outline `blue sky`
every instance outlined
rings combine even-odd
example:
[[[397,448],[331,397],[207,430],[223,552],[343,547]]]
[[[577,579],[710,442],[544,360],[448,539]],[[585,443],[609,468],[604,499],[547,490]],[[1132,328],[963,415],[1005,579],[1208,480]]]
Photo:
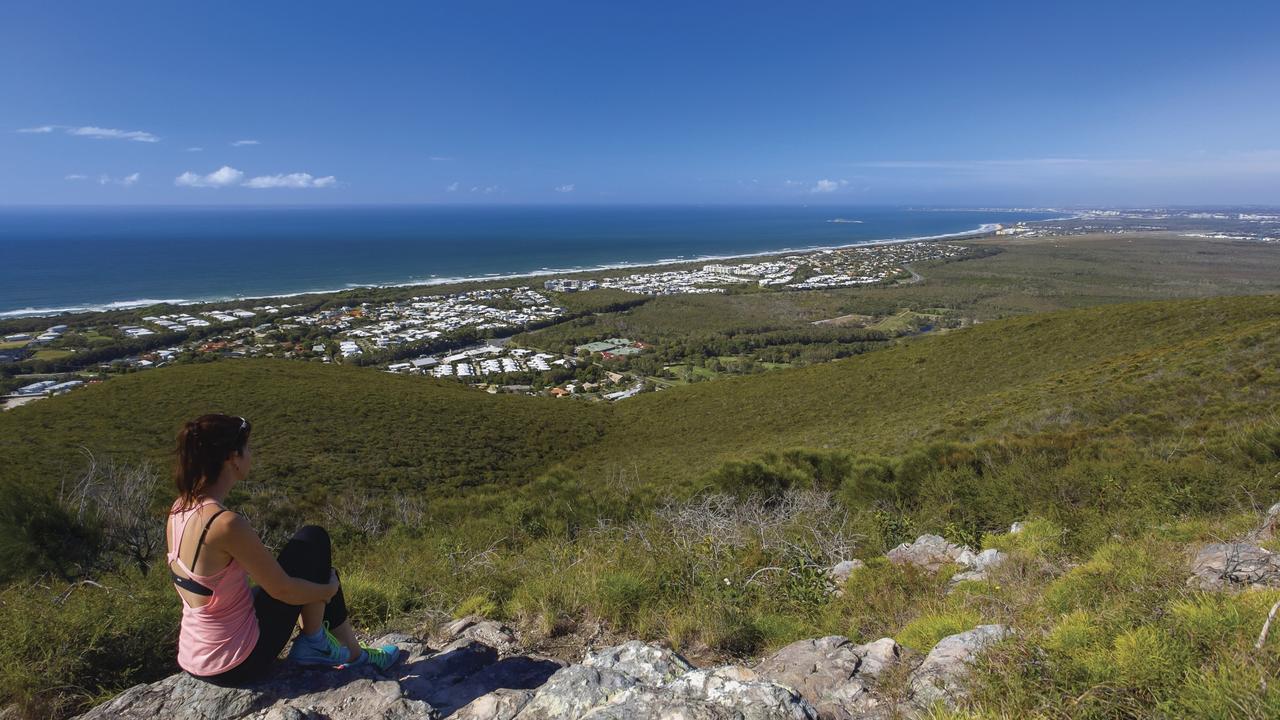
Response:
[[[993,205],[1280,203],[1280,2],[908,2],[365,2],[116,3],[40,1],[0,6],[0,204],[495,203],[791,203]]]

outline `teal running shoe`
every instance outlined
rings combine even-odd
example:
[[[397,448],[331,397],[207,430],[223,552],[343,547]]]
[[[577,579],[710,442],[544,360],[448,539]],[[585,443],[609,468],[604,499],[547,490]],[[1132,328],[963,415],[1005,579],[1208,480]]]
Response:
[[[354,661],[341,665],[340,669],[354,668],[369,665],[380,671],[385,671],[394,664],[399,657],[400,651],[397,646],[389,644],[377,647],[362,646],[363,653]]]
[[[326,622],[323,631],[323,636],[317,641],[311,641],[300,634],[294,641],[288,655],[288,659],[301,665],[308,665],[337,667],[347,663],[349,659],[349,649],[330,632]]]

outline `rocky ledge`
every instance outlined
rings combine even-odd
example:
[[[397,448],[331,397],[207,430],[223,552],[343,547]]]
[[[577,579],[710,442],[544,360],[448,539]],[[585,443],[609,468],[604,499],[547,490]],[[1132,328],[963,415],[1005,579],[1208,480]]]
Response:
[[[1280,520],[1280,502],[1269,509],[1262,523],[1257,529],[1234,541],[1208,544],[1199,549],[1192,561],[1192,573],[1187,582],[1188,586],[1204,590],[1241,590],[1253,588],[1271,588],[1280,587],[1280,555],[1263,547],[1259,543],[1276,540]]]
[[[920,714],[936,702],[951,706],[961,697],[968,668],[981,651],[1007,636],[1009,629],[994,624],[945,638],[914,670],[904,664],[899,646],[890,637],[860,646],[839,635],[792,643],[752,667],[736,665],[697,669],[673,650],[635,640],[589,653],[577,664],[515,652],[519,644],[513,632],[499,623],[471,618],[443,627],[438,650],[402,634],[383,638],[404,648],[405,658],[384,675],[367,669],[341,672],[312,670],[284,665],[271,681],[247,688],[220,688],[181,674],[147,685],[138,685],[82,716],[83,720],[215,720],[316,720],[344,718],[355,720],[422,720],[444,718],[459,720],[598,720],[632,718],[679,718],[683,720],[854,720]],[[897,706],[876,690],[881,675],[896,668],[907,675],[909,699]]]

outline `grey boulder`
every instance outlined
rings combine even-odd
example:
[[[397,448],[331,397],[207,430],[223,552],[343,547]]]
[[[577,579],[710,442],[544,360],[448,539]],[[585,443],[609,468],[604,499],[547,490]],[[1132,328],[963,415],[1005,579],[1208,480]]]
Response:
[[[911,676],[912,701],[920,707],[927,708],[938,702],[952,708],[965,693],[965,681],[968,676],[972,665],[982,652],[1013,634],[1013,630],[1003,625],[992,624],[978,626],[970,630],[944,638],[930,651],[923,662]]]
[[[569,666],[557,672],[531,695],[515,715],[467,715],[468,720],[493,717],[497,720],[620,720],[624,718],[665,718],[691,720],[811,720],[818,717],[808,703],[789,689],[762,679],[749,669],[731,666],[701,670],[695,668],[675,652],[654,644],[633,641],[589,654],[581,664]]]
[[[1207,590],[1238,589],[1253,587],[1280,587],[1280,555],[1251,543],[1240,542],[1236,543],[1216,543],[1205,546],[1197,554],[1192,563],[1192,574],[1188,581],[1189,586]]]
[[[842,561],[826,569],[826,574],[831,587],[832,592],[838,597],[843,595],[844,591],[844,587],[852,573],[858,569],[865,567],[865,562],[856,559]]]
[[[949,542],[939,535],[926,534],[919,537],[914,542],[901,544],[889,551],[886,556],[891,563],[898,565],[912,565],[932,571],[936,571],[947,565],[956,563],[968,549]]]
[[[992,547],[977,554],[969,553],[960,558],[961,564],[967,565],[968,569],[955,575],[951,579],[952,584],[966,581],[975,581],[979,582],[987,580],[989,571],[999,566],[1007,559],[1007,555]]]
[[[880,703],[872,692],[876,679],[883,671],[897,662],[900,650],[896,642],[889,637],[866,645],[855,645],[843,636],[829,636],[824,638],[798,641],[783,648],[757,665],[754,670],[760,677],[790,688],[812,705],[822,720],[849,720],[864,717]]]

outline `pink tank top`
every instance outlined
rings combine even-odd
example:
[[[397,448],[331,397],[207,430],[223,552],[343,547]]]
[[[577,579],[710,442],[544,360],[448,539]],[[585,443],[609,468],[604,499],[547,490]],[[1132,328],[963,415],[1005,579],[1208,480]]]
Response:
[[[180,630],[177,659],[180,667],[193,675],[202,676],[216,675],[231,669],[243,662],[253,650],[259,636],[259,629],[246,573],[235,559],[219,572],[207,576],[196,574],[178,555],[186,524],[199,508],[214,501],[206,500],[183,511],[178,500],[171,509],[173,520],[171,524],[170,549],[167,555],[170,566],[177,565],[193,580],[211,590],[212,595],[207,603],[199,607],[191,606],[179,592],[184,606]]]

